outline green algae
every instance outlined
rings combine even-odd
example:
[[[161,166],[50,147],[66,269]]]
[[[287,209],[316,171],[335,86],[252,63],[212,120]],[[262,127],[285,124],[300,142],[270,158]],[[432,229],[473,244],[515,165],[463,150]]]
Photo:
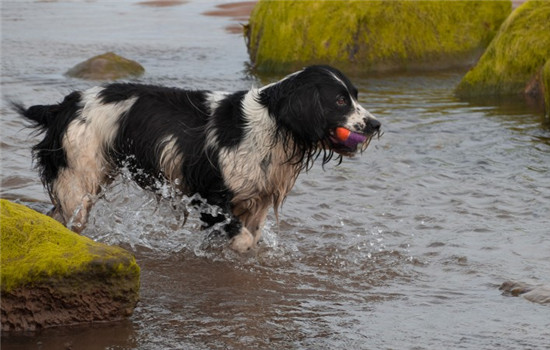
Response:
[[[139,278],[140,270],[133,255],[121,248],[100,243],[70,231],[57,221],[24,206],[0,199],[1,236],[0,252],[1,256],[1,293],[8,292],[18,287],[45,284],[52,284],[66,288],[76,284],[84,289],[89,284],[98,283],[109,283],[109,289],[113,294],[121,291],[116,289],[120,287],[126,291],[130,290],[137,295],[139,288]]]
[[[78,64],[66,72],[66,75],[71,77],[89,80],[114,80],[132,77],[139,77],[146,71],[139,63],[120,56],[112,52],[108,52],[101,55],[96,56]]]
[[[489,95],[520,95],[525,93],[526,86],[541,70],[543,66],[550,58],[550,1],[528,1],[516,9],[502,25],[498,33],[474,68],[467,73],[457,87],[456,92],[459,97],[471,97]]]
[[[334,65],[344,70],[358,72],[425,69],[429,70],[467,64],[479,57],[511,10],[511,1],[316,1],[277,1],[261,0],[254,8],[246,32],[249,54],[255,69],[261,72],[283,72],[301,68],[305,65],[321,63]]]

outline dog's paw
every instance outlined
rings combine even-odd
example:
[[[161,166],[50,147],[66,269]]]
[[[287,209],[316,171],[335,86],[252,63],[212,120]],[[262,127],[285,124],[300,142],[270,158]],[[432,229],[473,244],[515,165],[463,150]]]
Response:
[[[235,236],[230,240],[229,247],[233,250],[239,253],[245,253],[251,250],[255,245],[255,240],[253,236],[248,229],[242,228],[241,232],[236,236]]]

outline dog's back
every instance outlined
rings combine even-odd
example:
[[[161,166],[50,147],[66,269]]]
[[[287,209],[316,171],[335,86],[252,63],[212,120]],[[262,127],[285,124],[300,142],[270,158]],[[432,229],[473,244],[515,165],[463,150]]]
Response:
[[[32,148],[41,175],[41,179],[48,191],[55,207],[51,215],[66,225],[75,224],[71,228],[76,231],[81,231],[94,196],[100,192],[100,186],[116,174],[118,167],[125,166],[129,168],[137,183],[144,187],[152,186],[160,176],[171,180],[182,178],[182,172],[201,172],[199,180],[217,182],[221,176],[212,172],[212,165],[201,166],[200,161],[206,158],[201,155],[204,149],[204,132],[210,111],[204,101],[205,92],[134,84],[113,84],[103,87],[95,87],[83,92],[76,91],[67,96],[61,103],[53,105],[36,105],[27,109],[20,104],[13,103],[15,109],[39,131],[44,134],[44,138]],[[179,187],[196,187],[195,184],[179,182]],[[186,163],[193,166],[182,167],[185,148]]]

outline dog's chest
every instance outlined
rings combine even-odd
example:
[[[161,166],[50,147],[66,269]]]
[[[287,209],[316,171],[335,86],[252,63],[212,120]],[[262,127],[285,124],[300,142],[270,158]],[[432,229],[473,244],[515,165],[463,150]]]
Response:
[[[271,196],[284,197],[288,193],[294,184],[297,173],[297,167],[289,162],[285,158],[286,154],[281,146],[270,147],[266,147],[262,150],[258,149],[252,150],[246,145],[242,145],[234,150],[225,150],[220,153],[220,165],[225,182],[235,195],[235,200],[242,200],[247,198],[258,197]]]

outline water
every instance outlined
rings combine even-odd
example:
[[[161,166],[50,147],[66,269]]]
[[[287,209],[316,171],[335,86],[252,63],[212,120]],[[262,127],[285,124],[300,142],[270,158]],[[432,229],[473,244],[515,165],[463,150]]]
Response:
[[[300,176],[277,221],[270,214],[260,249],[253,255],[239,256],[199,234],[197,218],[191,215],[185,227],[168,200],[159,202],[124,178],[117,180],[93,209],[91,223],[84,233],[92,238],[133,250],[142,269],[141,300],[131,318],[123,322],[46,330],[36,334],[2,335],[2,349],[258,349],[392,348],[399,349],[543,349],[550,345],[550,314],[547,306],[501,295],[498,286],[509,279],[533,284],[550,284],[550,127],[540,111],[512,100],[473,104],[457,100],[451,93],[464,71],[417,75],[351,77],[360,90],[360,102],[383,122],[385,134],[360,157],[311,169]],[[270,82],[273,78],[257,78],[247,73],[247,54],[242,38],[225,29],[236,24],[231,18],[203,16],[220,2],[193,2],[167,7],[150,7],[129,0],[114,2],[2,2],[2,177],[0,197],[20,201],[42,212],[49,210],[48,198],[31,163],[30,148],[37,140],[7,106],[8,97],[29,104],[56,102],[72,89],[84,89],[94,84],[64,77],[62,72],[84,59],[109,50],[142,63],[147,71],[141,82],[202,89],[235,90]]]

